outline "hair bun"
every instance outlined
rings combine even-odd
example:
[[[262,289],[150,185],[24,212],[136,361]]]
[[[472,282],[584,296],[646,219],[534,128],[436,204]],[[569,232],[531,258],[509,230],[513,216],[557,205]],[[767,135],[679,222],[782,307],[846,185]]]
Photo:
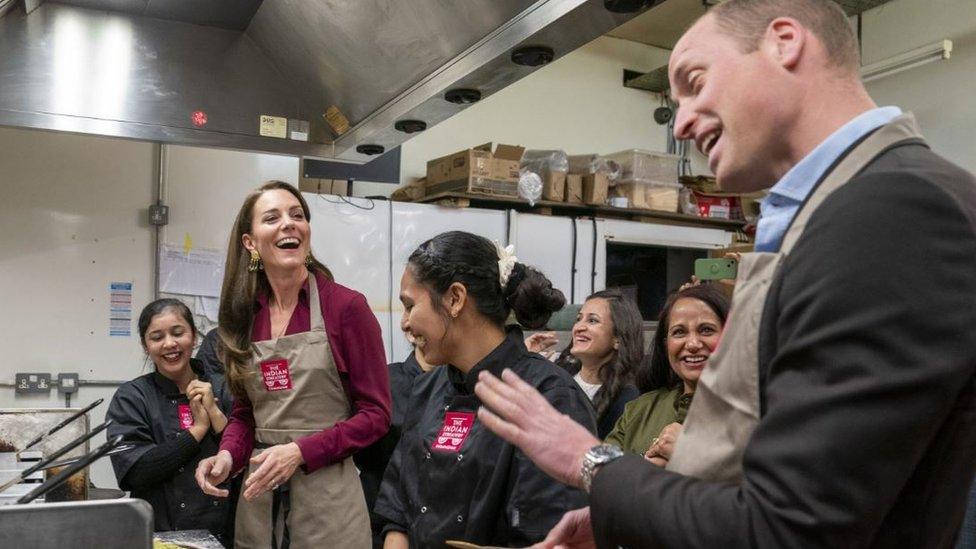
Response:
[[[545,326],[552,314],[565,306],[566,300],[564,295],[560,290],[553,288],[551,282],[539,271],[531,267],[518,263],[505,289],[506,298],[515,315],[517,322],[528,329],[537,329]]]

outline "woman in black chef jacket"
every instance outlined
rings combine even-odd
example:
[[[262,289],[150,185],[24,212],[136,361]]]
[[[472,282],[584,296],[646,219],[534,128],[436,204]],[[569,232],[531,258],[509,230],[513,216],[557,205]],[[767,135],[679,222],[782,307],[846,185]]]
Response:
[[[138,322],[140,341],[155,370],[120,386],[113,398],[106,417],[114,422],[108,429],[108,436],[124,435],[124,443],[135,444],[135,449],[112,456],[112,463],[120,488],[131,491],[132,497],[145,500],[153,506],[155,531],[207,529],[226,544],[232,543],[233,512],[228,502],[235,499],[209,497],[201,492],[193,476],[199,461],[217,453],[220,435],[227,423],[226,417],[233,403],[221,374],[205,371],[201,362],[191,356],[197,333],[190,310],[180,300],[161,299],[148,304],[141,313]]]
[[[475,417],[480,402],[473,392],[479,372],[488,371],[498,375],[508,367],[541,392],[553,406],[596,433],[594,416],[586,396],[568,373],[526,349],[520,329],[503,325],[512,310],[521,325],[537,329],[564,305],[564,298],[541,273],[518,262],[510,248],[501,249],[483,237],[461,232],[448,232],[425,242],[411,255],[401,281],[400,297],[405,309],[404,325],[429,363],[446,365],[415,379],[400,440],[384,476],[374,512],[385,519],[385,548],[417,548],[444,547],[447,540],[461,540],[482,545],[523,547],[542,540],[566,511],[586,505],[584,493],[563,485],[538,469],[522,452],[485,428]]]

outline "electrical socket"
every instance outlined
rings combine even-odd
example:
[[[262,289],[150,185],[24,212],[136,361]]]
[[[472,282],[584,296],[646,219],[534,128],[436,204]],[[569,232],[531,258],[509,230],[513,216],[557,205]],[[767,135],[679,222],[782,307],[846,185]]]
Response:
[[[15,394],[47,394],[50,392],[52,385],[50,373],[15,373]]]
[[[150,225],[159,226],[163,226],[168,224],[168,214],[169,208],[167,205],[159,204],[154,204],[149,206],[148,210],[149,216],[149,221]]]
[[[58,394],[63,395],[74,394],[78,392],[79,378],[79,373],[59,373],[57,381],[58,385]]]

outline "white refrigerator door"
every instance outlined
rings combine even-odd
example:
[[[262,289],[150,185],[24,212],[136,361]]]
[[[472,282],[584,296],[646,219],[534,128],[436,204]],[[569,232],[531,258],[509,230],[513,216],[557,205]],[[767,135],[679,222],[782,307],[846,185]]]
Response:
[[[364,294],[382,329],[387,361],[392,359],[392,339],[401,337],[397,324],[393,322],[390,310],[391,283],[390,256],[390,202],[303,193],[309,205],[312,222],[312,248],[314,255],[333,272],[336,282]]]
[[[562,291],[568,302],[572,299],[573,252],[575,245],[572,232],[573,219],[566,217],[559,217],[528,214],[514,214],[512,218],[510,234],[512,234],[516,254],[520,262],[533,267],[545,274],[556,288]],[[579,264],[577,256],[577,269]]]
[[[392,230],[391,309],[392,361],[402,361],[411,351],[411,347],[399,330],[399,321],[403,313],[403,309],[398,297],[401,277],[409,255],[423,242],[443,232],[455,230],[466,231],[479,235],[507,246],[507,237],[508,215],[506,211],[483,210],[472,208],[449,208],[426,204],[393,202],[392,207]]]

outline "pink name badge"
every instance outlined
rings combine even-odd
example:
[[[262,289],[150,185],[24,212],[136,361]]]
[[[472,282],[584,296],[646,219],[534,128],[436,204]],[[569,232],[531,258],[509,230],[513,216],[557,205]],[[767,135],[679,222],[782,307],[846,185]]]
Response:
[[[181,429],[184,430],[188,429],[194,424],[194,420],[192,415],[191,408],[189,404],[178,404],[178,415]]]
[[[271,391],[275,391],[288,390],[292,389],[292,381],[289,368],[288,361],[284,359],[261,362],[261,371],[266,390]]]
[[[461,412],[449,412],[446,413],[443,425],[431,448],[437,451],[458,453],[464,441],[470,432],[474,421],[475,413]]]

